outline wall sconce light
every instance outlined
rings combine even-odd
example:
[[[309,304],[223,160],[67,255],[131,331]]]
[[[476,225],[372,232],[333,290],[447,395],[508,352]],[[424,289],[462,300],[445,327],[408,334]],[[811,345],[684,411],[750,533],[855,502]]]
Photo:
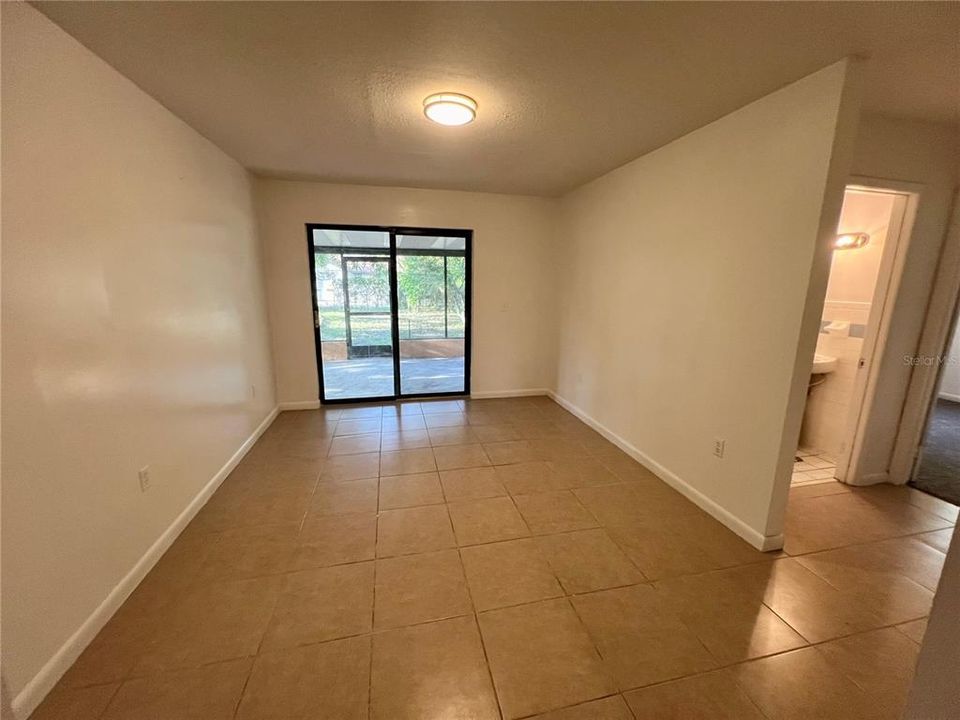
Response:
[[[837,234],[833,247],[837,250],[854,249],[865,247],[869,242],[870,236],[866,233],[858,232],[852,233]]]

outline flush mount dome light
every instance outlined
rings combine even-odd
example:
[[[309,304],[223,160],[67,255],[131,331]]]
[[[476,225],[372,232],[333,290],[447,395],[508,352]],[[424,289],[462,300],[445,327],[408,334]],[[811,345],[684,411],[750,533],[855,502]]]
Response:
[[[464,94],[444,92],[431,95],[424,99],[423,103],[425,116],[438,124],[449,126],[458,126],[468,124],[476,118],[477,102]]]
[[[870,238],[867,233],[859,232],[838,234],[834,243],[834,249],[840,250],[861,248],[865,246],[869,243]]]

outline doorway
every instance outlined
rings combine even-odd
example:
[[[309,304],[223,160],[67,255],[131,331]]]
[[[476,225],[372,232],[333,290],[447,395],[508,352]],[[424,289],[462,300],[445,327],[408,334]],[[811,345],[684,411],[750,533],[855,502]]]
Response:
[[[916,453],[916,460],[910,484],[919,489],[955,505],[960,505],[960,315],[955,311],[953,325],[944,352],[931,360],[939,369],[936,389],[930,407],[925,429]]]
[[[471,230],[307,224],[307,234],[314,316],[315,339],[321,403],[340,403],[470,394]]]
[[[847,186],[837,231],[815,355],[792,480],[793,485],[813,484],[839,480],[852,484],[865,484],[872,481],[861,477],[859,458],[864,421],[876,389],[875,358],[879,357],[885,340],[916,200],[915,194],[901,190],[858,184]]]

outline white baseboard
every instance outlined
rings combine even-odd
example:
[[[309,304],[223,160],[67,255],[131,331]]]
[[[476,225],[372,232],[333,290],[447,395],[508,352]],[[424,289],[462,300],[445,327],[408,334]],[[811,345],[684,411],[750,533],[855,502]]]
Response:
[[[129,596],[170,546],[259,438],[269,427],[279,413],[279,407],[274,407],[234,454],[206,484],[92,613],[14,698],[12,705],[14,717],[23,720],[30,715]]]
[[[308,410],[318,409],[322,406],[319,400],[309,400],[305,401],[290,401],[278,403],[278,410],[282,412],[283,411]]]
[[[946,392],[939,392],[939,398],[955,402],[960,402],[960,395],[955,394]]]
[[[528,389],[520,389],[496,391],[488,391],[470,392],[470,399],[488,399],[518,397],[543,396],[548,396],[552,393],[544,388],[530,388]]]
[[[575,405],[551,390],[548,395],[555,401],[628,454],[666,483],[682,494],[757,549],[765,552],[783,548],[784,539],[782,534],[767,536],[756,531],[744,522],[662,465],[628,442]]]

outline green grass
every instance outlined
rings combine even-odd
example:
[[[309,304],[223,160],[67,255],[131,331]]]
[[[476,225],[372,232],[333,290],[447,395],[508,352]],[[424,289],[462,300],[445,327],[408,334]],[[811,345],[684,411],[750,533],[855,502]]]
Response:
[[[400,312],[399,323],[400,340],[433,339],[444,338],[444,312],[405,312]],[[373,345],[391,345],[390,318],[388,312],[381,315],[369,316],[352,316],[351,323],[352,342],[354,346]],[[321,319],[321,336],[324,341],[346,341],[346,333],[344,313],[341,308],[320,309]],[[448,320],[447,338],[464,338],[464,322],[462,317],[451,314]]]

